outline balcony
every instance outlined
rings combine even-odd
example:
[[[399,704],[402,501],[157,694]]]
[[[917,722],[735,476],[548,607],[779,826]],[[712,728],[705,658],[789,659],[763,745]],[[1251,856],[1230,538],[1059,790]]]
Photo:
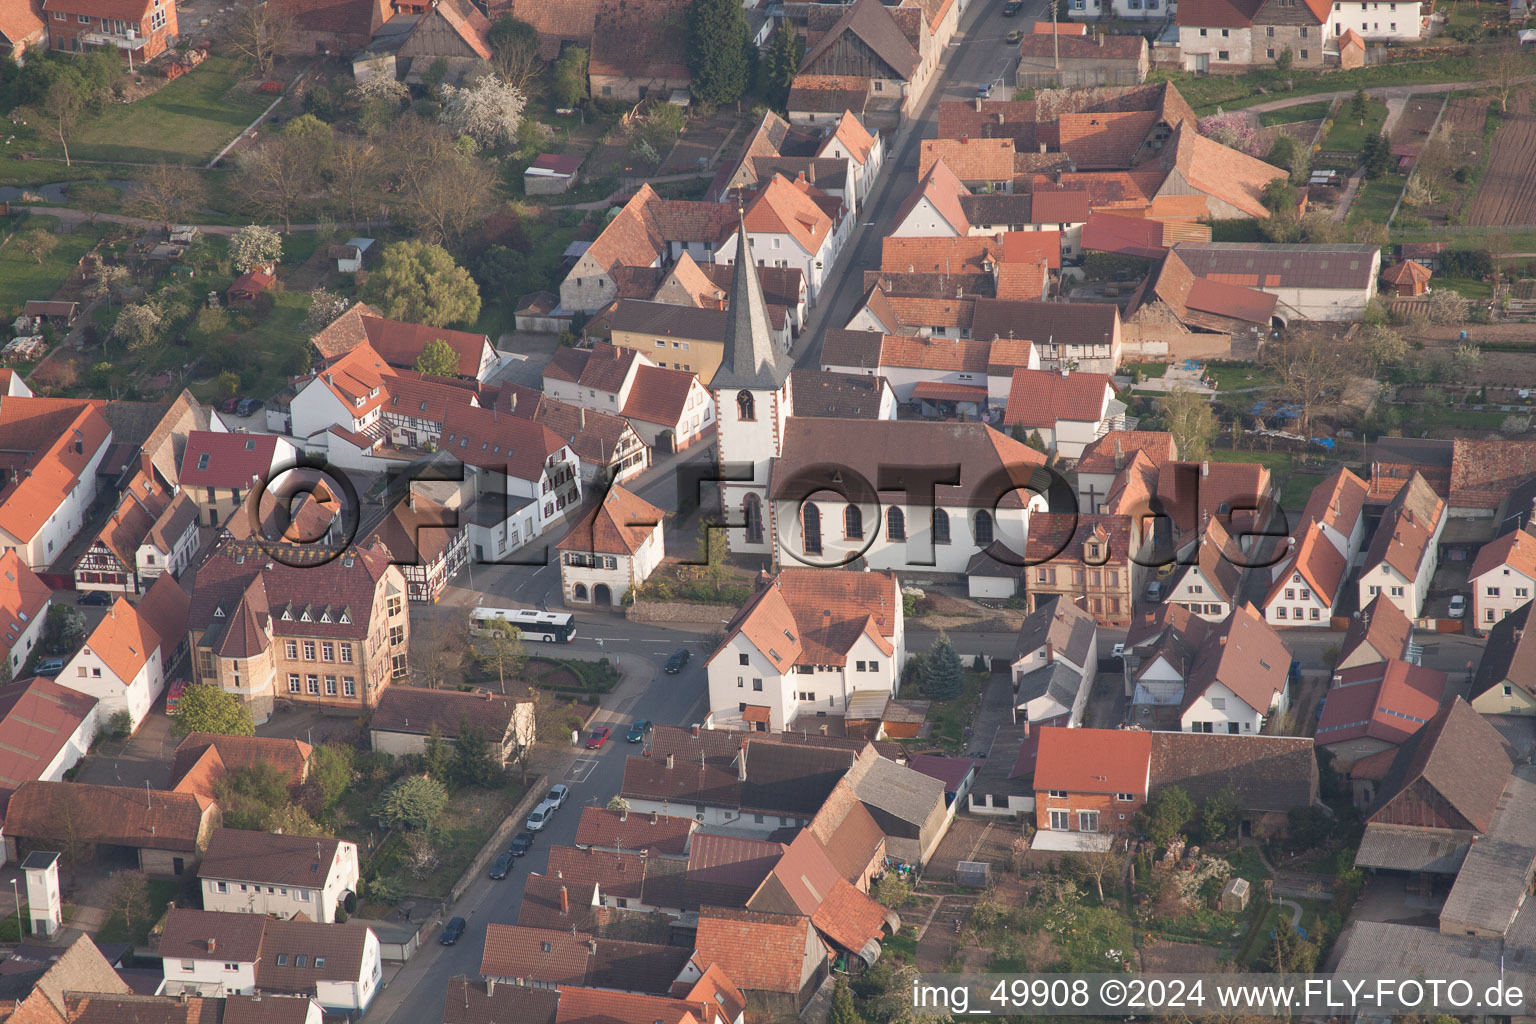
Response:
[[[111,45],[123,50],[133,51],[142,50],[147,40],[134,29],[129,29],[123,34],[100,31],[93,31],[83,34],[81,38],[84,43],[95,46]]]

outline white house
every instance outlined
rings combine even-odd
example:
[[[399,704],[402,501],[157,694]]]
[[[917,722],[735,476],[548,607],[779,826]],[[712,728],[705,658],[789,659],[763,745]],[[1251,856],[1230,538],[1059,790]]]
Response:
[[[250,995],[255,993],[310,996],[329,1013],[360,1013],[368,1008],[382,981],[382,961],[378,939],[371,929],[357,924],[327,924],[304,919],[282,920],[249,913],[226,913],[173,907],[167,914],[159,948],[165,975],[161,993],[209,996]]]
[[[963,206],[963,199],[971,193],[942,159],[936,159],[897,212],[889,237],[954,237],[971,234],[971,227]]]
[[[188,567],[198,548],[198,506],[186,493],[178,493],[169,506],[156,520],[135,552],[136,570],[141,581],[151,581],[166,573],[177,577]]]
[[[0,406],[0,449],[8,453],[6,466],[0,478],[0,547],[15,551],[29,568],[45,567],[58,557],[82,527],[98,493],[98,468],[113,438],[112,428],[94,403],[62,399],[7,396]]]
[[[1068,0],[1067,15],[1074,20],[1107,18],[1111,17],[1129,20],[1162,20],[1168,16],[1163,0]]]
[[[190,597],[174,576],[163,576],[152,585],[137,607],[119,596],[56,679],[63,686],[98,698],[100,715],[107,717],[124,710],[130,714],[135,730],[165,687],[167,672],[174,666],[187,643]]]
[[[852,228],[854,218],[839,211],[835,217],[823,210],[810,193],[815,188],[803,182],[791,182],[776,174],[749,199],[745,208],[745,224],[753,260],[760,266],[793,267],[801,270],[807,285],[809,301],[813,304],[818,300],[823,284]],[[714,253],[713,263],[733,263],[738,257],[738,230],[730,230]]]
[[[1066,459],[1077,459],[1088,445],[1110,431],[1124,428],[1126,406],[1116,398],[1113,380],[1108,374],[1074,372],[1064,367],[1059,370],[1019,369],[1014,371],[1003,423],[1039,433],[1047,449]]]
[[[534,743],[536,726],[532,701],[493,693],[483,689],[472,692],[454,691],[434,691],[415,687],[391,686],[384,691],[369,721],[369,738],[372,749],[395,756],[421,755],[425,753],[429,736],[435,731],[450,748],[456,744],[463,724],[469,723],[489,746],[489,754],[502,768],[515,763],[520,755]]]
[[[10,679],[21,678],[21,670],[42,632],[52,591],[23,561],[15,550],[7,550],[0,557],[0,621],[4,630],[3,643],[7,653]]]
[[[334,923],[338,905],[358,889],[359,863],[356,844],[342,840],[223,828],[214,830],[198,870],[204,910],[291,918],[300,913],[320,923]]]
[[[710,712],[717,727],[776,732],[788,731],[798,718],[842,717],[854,693],[896,694],[905,657],[901,586],[893,573],[786,568],[765,585],[729,623],[725,640],[707,662]]]
[[[1201,534],[1180,552],[1177,560],[1182,569],[1174,578],[1164,601],[1182,606],[1206,621],[1223,622],[1231,614],[1242,579],[1245,558],[1231,538],[1221,518],[1213,515]]]
[[[1418,618],[1438,563],[1438,543],[1448,517],[1446,505],[1419,473],[1415,472],[1387,507],[1369,548],[1359,578],[1359,605],[1364,608],[1378,595],[1385,596],[1411,620]]]
[[[1469,586],[1472,597],[1472,612],[1475,628],[1484,632],[1530,600],[1536,591],[1536,537],[1523,528],[1510,532],[1485,545],[1480,549],[1469,576]]]
[[[1097,514],[1105,511],[1105,503],[1116,482],[1131,463],[1138,451],[1143,453],[1153,470],[1178,461],[1178,449],[1171,434],[1161,431],[1140,431],[1112,430],[1085,448],[1077,460],[1075,467],[1080,508],[1084,513]]]
[[[888,380],[898,402],[909,402],[939,386],[955,401],[967,398],[978,407],[1005,403],[1017,368],[1039,368],[1038,354],[1031,342],[1008,339],[994,343],[974,339],[926,336],[910,336],[864,331],[830,331],[822,352],[824,368],[838,372],[859,373],[854,364],[872,360],[876,374]]]
[[[1357,321],[1363,316],[1367,303],[1375,296],[1381,271],[1381,254],[1379,246],[1359,244],[1303,245],[1276,245],[1268,243],[1180,242],[1173,249],[1196,277],[1226,280],[1232,275],[1256,282],[1249,286],[1276,296],[1275,317],[1283,321],[1302,320]]]
[[[856,204],[851,204],[856,210],[862,208],[881,171],[885,154],[884,141],[879,133],[871,134],[851,111],[844,111],[836,126],[825,137],[815,153],[818,158],[846,158],[852,162]]]
[[[1097,627],[1092,615],[1072,602],[1057,598],[1042,605],[1025,619],[1021,627],[1011,668],[1015,699],[1015,719],[1035,726],[1046,725],[1079,726],[1086,701],[1097,674],[1098,654]]]
[[[26,781],[58,782],[84,757],[96,740],[100,727],[95,698],[71,690],[50,679],[35,677],[0,686],[0,747],[13,755],[13,769],[0,786],[0,792],[8,799],[13,790]],[[0,860],[5,856],[0,846]]]
[[[1336,39],[1352,29],[1369,42],[1415,40],[1420,38],[1423,30],[1422,8],[1418,0],[1370,0],[1366,2],[1349,2],[1338,0],[1332,4],[1332,10],[1326,31]]]
[[[544,370],[542,381],[544,395],[583,408],[624,416],[646,444],[663,453],[683,450],[704,437],[714,428],[716,411],[710,394],[693,372],[662,367],[635,350],[598,341],[589,349],[560,348]],[[665,436],[666,446],[658,448]]]
[[[1288,707],[1288,684],[1292,655],[1278,634],[1268,626],[1250,604],[1237,607],[1225,623],[1213,630],[1197,654],[1184,681],[1180,713],[1180,731],[1237,734],[1260,734],[1270,715],[1283,715]]]
[[[1364,537],[1363,504],[1368,487],[1363,480],[1342,467],[1313,491],[1300,523],[1290,539],[1291,552],[1271,569],[1271,587],[1263,603],[1266,621],[1278,626],[1327,626],[1341,598],[1348,572],[1358,557]]]
[[[666,513],[615,483],[607,490],[600,503],[588,511],[558,543],[562,589],[567,604],[619,608],[631,588],[643,582],[664,558],[663,524]]]

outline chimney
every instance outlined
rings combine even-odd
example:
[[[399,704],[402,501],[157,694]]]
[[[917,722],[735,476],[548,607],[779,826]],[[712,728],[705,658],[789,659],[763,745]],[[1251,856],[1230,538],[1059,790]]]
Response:
[[[669,753],[666,759],[666,765],[669,770],[674,768],[675,759],[673,754]]]
[[[653,826],[659,824],[659,812],[653,810],[651,817],[651,822]]]
[[[325,380],[328,385],[334,385],[333,377],[332,373],[328,372],[325,375]]]
[[[814,184],[816,179],[816,175],[814,163],[813,163],[808,166],[806,174],[806,179],[809,183]]]
[[[588,943],[589,955],[595,956],[597,952],[597,944],[595,938],[588,938]]]
[[[1097,35],[1097,42],[1100,47],[1103,47],[1105,43],[1105,36],[1102,32]]]
[[[1028,718],[1027,717],[1023,723],[1023,735],[1026,739],[1030,736],[1031,728]]]
[[[496,982],[494,978],[488,978],[486,980],[486,994],[488,998],[494,995]]]
[[[1209,478],[1210,466],[1209,461],[1203,461],[1201,465],[1201,474],[1202,478]]]
[[[179,993],[179,1001],[183,1006],[189,1003],[189,993],[184,987]]]
[[[1125,458],[1121,439],[1117,436],[1115,440],[1114,463],[1114,467],[1117,472],[1124,468]]]
[[[620,822],[627,822],[627,814],[628,808],[627,803],[620,808]]]
[[[579,410],[579,419],[580,429],[583,433],[585,430],[585,415],[586,409],[582,406]]]
[[[416,496],[414,491],[408,490],[408,509],[413,512],[416,511]]]
[[[745,782],[747,778],[746,749],[744,747],[737,760],[738,768],[738,780]]]
[[[516,411],[518,400],[518,395],[515,391],[510,394],[510,402],[509,400],[510,411]]]
[[[1047,664],[1054,663],[1054,642],[1048,639],[1045,644],[1045,660]]]
[[[568,888],[561,885],[560,892],[560,911],[562,915],[569,915],[569,903]]]
[[[1005,123],[1005,118],[1003,112],[997,112],[995,115],[997,125],[1001,125]]]
[[[1044,155],[1047,151],[1047,144],[1043,141],[1039,143],[1039,153]]]
[[[700,734],[700,726],[697,724],[693,724],[691,727],[691,733],[692,737],[697,738]]]
[[[1067,378],[1070,374],[1070,368],[1065,365],[1060,366],[1060,376],[1063,378]]]
[[[212,937],[207,939],[207,951],[211,953],[216,951],[216,939]]]
[[[974,107],[977,112],[980,112],[982,108],[982,101],[980,97],[976,97],[973,102],[974,102]]]

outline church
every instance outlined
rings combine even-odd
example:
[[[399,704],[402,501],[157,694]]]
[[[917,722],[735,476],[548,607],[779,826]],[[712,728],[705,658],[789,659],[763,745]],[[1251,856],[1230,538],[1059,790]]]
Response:
[[[1047,510],[1048,481],[1043,454],[979,422],[821,418],[795,415],[791,357],[775,345],[757,269],[750,260],[735,262],[721,362],[709,385],[716,403],[720,488],[729,547],[734,554],[763,555],[776,567],[813,566],[962,574],[974,554],[996,542],[1015,552],[1024,552],[1030,513]]]

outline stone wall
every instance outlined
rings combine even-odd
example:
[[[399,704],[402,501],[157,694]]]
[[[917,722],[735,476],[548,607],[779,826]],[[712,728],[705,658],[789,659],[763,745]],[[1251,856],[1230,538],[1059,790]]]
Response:
[[[724,604],[720,605],[674,601],[638,601],[626,608],[626,617],[632,621],[658,623],[706,623],[718,625],[723,620],[728,620],[739,610],[738,606]]]

